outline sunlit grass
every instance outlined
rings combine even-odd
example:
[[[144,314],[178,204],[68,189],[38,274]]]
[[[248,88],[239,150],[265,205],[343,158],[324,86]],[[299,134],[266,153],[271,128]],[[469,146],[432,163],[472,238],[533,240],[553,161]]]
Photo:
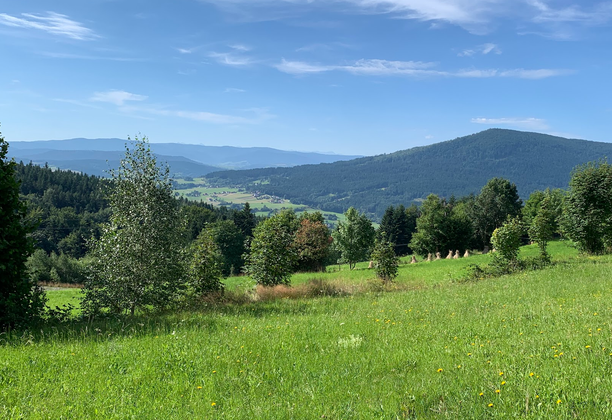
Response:
[[[554,258],[563,261],[550,268],[469,283],[452,281],[452,272],[470,262],[486,261],[487,256],[402,266],[398,283],[422,285],[410,290],[391,293],[366,292],[348,297],[287,300],[225,306],[153,317],[101,322],[69,324],[0,336],[0,418],[242,418],[246,419],[319,418],[347,419],[398,418],[610,418],[612,414],[612,303],[612,257],[579,257],[562,243],[551,245]],[[367,282],[372,270],[362,269],[354,279]],[[328,273],[330,280],[350,272]],[[522,252],[538,254],[532,246]]]

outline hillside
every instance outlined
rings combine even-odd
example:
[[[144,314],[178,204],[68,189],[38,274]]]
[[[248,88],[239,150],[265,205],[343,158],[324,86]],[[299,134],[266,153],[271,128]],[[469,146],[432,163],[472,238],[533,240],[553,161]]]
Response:
[[[533,191],[538,189],[567,187],[572,169],[580,164],[612,155],[612,144],[565,138],[536,133],[499,129],[491,129],[479,133],[428,146],[414,148],[393,153],[328,164],[308,165],[291,168],[274,168],[239,171],[224,171],[208,174],[207,178],[212,182],[231,185],[239,185],[328,211],[343,212],[351,206],[380,217],[389,205],[406,204],[425,198],[430,192],[447,197],[452,195],[459,196],[477,193],[488,180],[494,177],[504,177],[516,183],[521,196],[525,198]]]
[[[349,156],[330,154],[298,152],[261,147],[250,147],[246,148],[226,146],[210,146],[190,144],[170,143],[150,143],[151,149],[155,154],[164,156],[163,160],[168,161],[173,171],[179,172],[186,176],[201,176],[211,171],[212,167],[231,169],[244,169],[270,167],[289,167],[298,165],[326,163],[356,158],[360,156]],[[66,166],[66,160],[86,160],[90,163],[98,160],[97,167],[106,162],[109,152],[124,152],[126,140],[118,139],[79,139],[22,142],[12,141],[9,152],[11,156],[22,159],[25,163],[30,160],[47,162],[51,165],[66,169],[73,169]],[[182,164],[181,169],[173,165],[180,165],[175,157],[180,157],[195,164],[208,165],[208,169],[191,166],[192,173],[187,174],[186,163]]]

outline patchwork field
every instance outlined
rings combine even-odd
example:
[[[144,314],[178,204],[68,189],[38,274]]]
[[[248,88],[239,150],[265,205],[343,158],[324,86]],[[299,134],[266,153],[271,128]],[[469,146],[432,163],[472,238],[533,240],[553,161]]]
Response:
[[[201,178],[194,178],[192,182],[184,179],[178,179],[174,180],[180,185],[191,184],[198,185],[191,188],[183,188],[175,190],[175,194],[193,201],[201,201],[206,202],[215,206],[231,206],[234,204],[241,206],[248,202],[253,212],[259,216],[270,216],[283,209],[294,209],[298,215],[304,211],[313,212],[318,210],[308,206],[293,203],[280,197],[276,197],[263,194],[253,194],[237,188],[223,187],[221,188],[208,185],[205,179]],[[326,212],[322,212],[325,218],[328,223],[334,225],[340,220],[344,220],[344,215],[340,213]]]
[[[461,268],[470,263],[487,261],[488,256],[401,266],[397,292],[382,291],[373,287],[349,296],[306,299],[287,299],[203,308],[197,311],[115,321],[68,324],[0,335],[0,418],[29,418],[231,418],[330,418],[337,419],[454,418],[610,418],[612,414],[612,312],[612,257],[581,257],[561,242],[550,246],[557,264],[547,269],[473,282],[460,281]],[[358,270],[294,276],[296,285],[317,278],[338,284],[370,284],[374,273],[362,267]],[[51,302],[67,302],[76,291],[50,291]],[[229,279],[230,287],[248,287],[248,277]],[[535,247],[525,247],[522,254],[535,254]]]

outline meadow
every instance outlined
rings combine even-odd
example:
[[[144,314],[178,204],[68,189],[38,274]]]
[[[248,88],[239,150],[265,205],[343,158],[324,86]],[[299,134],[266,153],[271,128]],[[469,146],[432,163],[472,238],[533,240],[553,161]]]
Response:
[[[401,266],[395,292],[367,286],[373,284],[374,272],[361,266],[357,270],[293,276],[296,286],[315,278],[340,285],[363,284],[359,292],[340,297],[268,300],[243,304],[204,305],[198,310],[129,319],[56,324],[29,331],[0,335],[0,418],[129,418],[328,419],[464,418],[610,418],[612,414],[612,314],[612,256],[582,257],[564,243],[556,242],[550,249],[556,264],[546,269],[475,281],[463,281],[460,275],[469,264],[487,262],[489,255]],[[71,301],[76,291],[49,291],[51,303]],[[228,279],[228,288],[248,287],[248,277]],[[538,251],[532,246],[523,248],[522,255],[533,255]]]

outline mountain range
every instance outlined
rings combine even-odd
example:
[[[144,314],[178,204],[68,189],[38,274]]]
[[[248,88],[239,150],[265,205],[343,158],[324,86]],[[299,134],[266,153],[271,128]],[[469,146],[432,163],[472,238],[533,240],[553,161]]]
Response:
[[[389,205],[410,204],[421,200],[431,193],[446,197],[453,195],[458,197],[479,192],[488,180],[494,177],[503,177],[516,184],[521,197],[527,198],[531,192],[548,188],[567,188],[573,168],[584,163],[612,156],[612,144],[608,143],[564,138],[544,134],[501,129],[490,129],[479,133],[427,146],[413,148],[392,153],[340,162],[298,166],[291,168],[275,168],[213,172],[205,176],[212,182],[224,185],[240,185],[250,190],[277,196],[327,211],[343,212],[352,206],[379,218]]]
[[[288,167],[297,165],[322,163],[353,159],[360,156],[354,156],[288,151],[262,147],[243,148],[227,146],[211,146],[175,143],[149,143],[159,162],[167,162],[170,167],[172,175],[176,177],[197,177],[222,169],[242,169],[272,167]],[[9,156],[25,163],[45,164],[62,169],[77,171],[92,175],[107,176],[109,168],[116,168],[125,151],[126,140],[116,139],[78,139],[21,142],[15,141],[10,143]]]

